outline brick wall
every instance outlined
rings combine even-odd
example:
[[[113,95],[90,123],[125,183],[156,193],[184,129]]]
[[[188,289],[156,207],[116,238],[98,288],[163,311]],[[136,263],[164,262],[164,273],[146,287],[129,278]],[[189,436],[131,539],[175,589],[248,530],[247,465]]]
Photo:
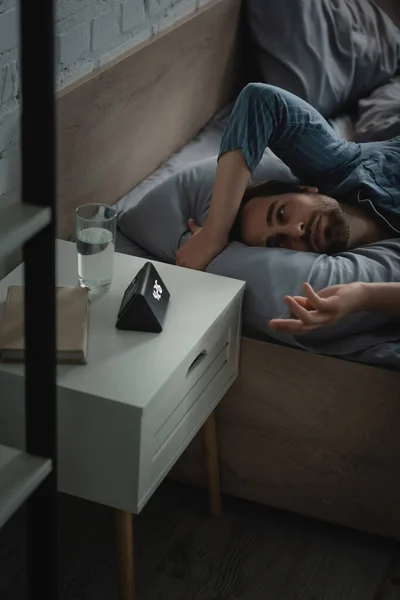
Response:
[[[197,8],[205,0],[56,0],[56,46],[57,86],[60,88],[109,61]],[[18,124],[20,91],[19,74],[18,19],[18,0],[0,0],[0,207],[9,201],[13,201],[18,194]]]

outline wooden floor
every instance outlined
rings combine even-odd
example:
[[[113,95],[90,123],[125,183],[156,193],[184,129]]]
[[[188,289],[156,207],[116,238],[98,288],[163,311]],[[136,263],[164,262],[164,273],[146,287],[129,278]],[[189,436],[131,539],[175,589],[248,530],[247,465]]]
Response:
[[[400,600],[400,548],[398,544],[271,509],[245,501],[224,498],[224,513],[222,519],[212,520],[206,516],[207,499],[204,492],[170,482],[165,482],[136,521],[137,564],[137,600]],[[113,515],[110,509],[60,494],[60,548],[62,600],[116,600]],[[23,575],[23,545],[24,515],[21,511],[0,532],[0,600],[21,600],[25,597]]]

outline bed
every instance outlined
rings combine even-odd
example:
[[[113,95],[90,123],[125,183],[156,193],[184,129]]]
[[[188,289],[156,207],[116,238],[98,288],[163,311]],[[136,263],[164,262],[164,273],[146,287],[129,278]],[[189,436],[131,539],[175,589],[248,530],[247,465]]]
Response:
[[[398,433],[400,425],[400,373],[395,370],[364,365],[319,355],[243,336],[239,377],[220,405],[217,414],[222,488],[225,493],[377,534],[400,539],[400,446]],[[239,0],[217,0],[200,7],[194,14],[62,91],[58,99],[58,191],[57,216],[59,237],[67,239],[73,230],[74,208],[85,202],[117,203],[120,211],[127,203],[137,202],[151,186],[189,162],[208,156],[217,149],[230,104],[246,82],[252,79],[247,42]],[[176,466],[172,475],[177,480],[205,486],[199,455],[202,451],[200,440],[195,440]],[[117,242],[117,250],[139,255],[142,250],[120,235]],[[217,115],[201,134],[196,134]]]

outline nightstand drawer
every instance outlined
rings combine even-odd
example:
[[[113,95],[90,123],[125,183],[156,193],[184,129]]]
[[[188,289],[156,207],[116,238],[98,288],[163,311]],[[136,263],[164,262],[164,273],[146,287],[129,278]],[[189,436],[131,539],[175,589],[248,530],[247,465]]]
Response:
[[[201,403],[202,397],[206,391],[211,402],[219,388],[216,383],[222,373],[222,378],[229,379],[234,372],[234,366],[232,362],[228,363],[230,346],[229,331],[226,331],[227,335],[222,344],[218,346],[213,354],[212,360],[193,386],[183,384],[178,392],[184,396],[176,407],[169,415],[165,423],[154,434],[153,461],[155,461],[171,439],[171,437],[183,421],[195,407],[197,403]],[[186,395],[183,391],[188,387]]]
[[[139,506],[143,506],[147,498],[169,470],[222,397],[237,375],[238,356],[240,332],[240,312],[241,304],[239,300],[231,306],[199,343],[180,368],[167,387],[144,417],[142,429],[142,447],[139,480]],[[201,356],[200,361],[195,357]]]
[[[190,398],[195,402],[195,398],[189,394],[194,389],[198,390],[198,396],[212,377],[212,364],[225,353],[225,359],[230,368],[236,369],[239,336],[241,303],[240,299],[229,307],[195,345],[159,392],[152,400],[151,404],[147,407],[144,417],[148,422],[150,435],[156,439],[157,448],[168,434],[168,427],[180,420],[181,411],[190,405]]]

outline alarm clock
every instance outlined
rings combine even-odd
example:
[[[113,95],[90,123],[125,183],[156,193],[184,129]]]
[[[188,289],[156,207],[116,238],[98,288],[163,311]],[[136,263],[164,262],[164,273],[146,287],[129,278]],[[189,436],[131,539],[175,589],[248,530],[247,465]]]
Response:
[[[120,330],[126,330],[158,333],[162,331],[169,301],[170,295],[165,285],[153,264],[150,262],[146,262],[125,291],[119,310],[116,323],[116,328]]]

